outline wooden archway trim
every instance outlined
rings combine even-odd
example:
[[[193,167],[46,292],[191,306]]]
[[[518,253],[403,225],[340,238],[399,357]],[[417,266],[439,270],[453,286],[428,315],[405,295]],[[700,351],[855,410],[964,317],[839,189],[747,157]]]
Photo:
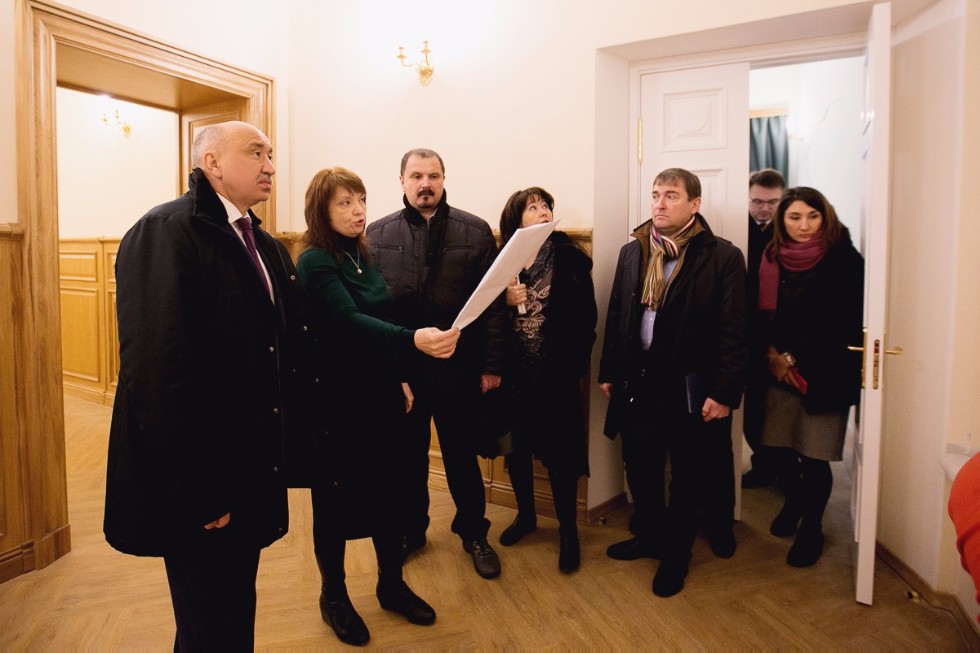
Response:
[[[0,399],[0,409],[12,409],[19,416],[17,433],[2,433],[3,440],[16,439],[18,459],[15,463],[23,497],[3,497],[3,502],[21,500],[23,518],[3,528],[8,539],[23,532],[22,545],[10,549],[8,540],[0,539],[0,566],[4,566],[0,581],[15,567],[23,571],[46,566],[71,549],[66,483],[59,295],[55,94],[58,81],[58,57],[66,48],[99,57],[108,64],[124,64],[154,77],[206,87],[244,99],[244,119],[261,128],[275,143],[273,79],[204,57],[67,8],[36,0],[17,0],[15,8],[17,90],[17,128],[18,230],[23,237],[13,243],[20,253],[16,277],[10,280],[24,301],[14,309],[12,324],[17,349],[12,359],[16,390],[13,399]],[[275,195],[264,207],[267,229],[275,232]],[[169,109],[184,110],[177,100]]]

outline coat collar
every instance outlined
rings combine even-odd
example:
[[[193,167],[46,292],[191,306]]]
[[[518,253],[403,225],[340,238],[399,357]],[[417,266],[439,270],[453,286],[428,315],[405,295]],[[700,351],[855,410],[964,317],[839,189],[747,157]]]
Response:
[[[195,168],[189,176],[189,194],[194,204],[194,214],[219,227],[230,229],[227,212],[223,203],[200,168]],[[246,212],[252,219],[254,225],[261,225],[261,221],[250,209]]]
[[[405,207],[403,214],[408,221],[413,224],[418,226],[426,224],[427,220],[408,202],[407,197],[403,193],[403,203]],[[449,208],[447,200],[447,193],[444,188],[439,204],[430,219],[443,216],[448,212]]]

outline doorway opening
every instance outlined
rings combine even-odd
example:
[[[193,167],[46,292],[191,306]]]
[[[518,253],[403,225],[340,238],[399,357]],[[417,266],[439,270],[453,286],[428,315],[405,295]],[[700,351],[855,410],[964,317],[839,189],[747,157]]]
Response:
[[[15,539],[30,544],[20,547],[9,563],[21,572],[47,566],[71,549],[66,483],[61,342],[56,98],[58,86],[100,93],[176,112],[179,116],[180,171],[175,171],[174,187],[184,184],[189,170],[189,146],[196,127],[233,118],[249,121],[274,139],[274,80],[148,38],[67,9],[33,0],[19,0],[17,9],[21,25],[17,76],[25,82],[18,88],[17,109],[18,142],[17,157],[24,268],[19,291],[26,298],[23,323],[18,325],[18,346],[24,355],[17,368],[17,399],[24,437],[16,471],[22,487],[32,489],[24,498],[24,535]],[[275,231],[275,195],[258,212],[270,230]]]
[[[789,186],[809,186],[820,190],[834,206],[838,216],[851,232],[855,245],[862,251],[864,229],[861,208],[862,186],[861,162],[863,147],[861,113],[863,109],[864,69],[863,57],[843,58],[750,69],[749,78],[749,103],[750,117],[784,115],[788,151],[787,182]]]

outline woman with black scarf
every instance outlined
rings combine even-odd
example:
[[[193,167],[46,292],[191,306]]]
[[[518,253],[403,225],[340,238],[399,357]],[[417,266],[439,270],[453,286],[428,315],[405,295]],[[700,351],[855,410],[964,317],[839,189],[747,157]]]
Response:
[[[506,292],[514,347],[504,380],[513,397],[516,408],[514,451],[505,457],[518,506],[518,517],[500,534],[500,544],[510,547],[536,528],[532,460],[537,457],[547,469],[559,525],[559,570],[564,573],[574,572],[580,566],[580,549],[576,522],[577,478],[588,473],[587,431],[582,400],[581,380],[588,372],[597,318],[590,257],[562,232],[554,231]],[[553,221],[554,198],[543,188],[534,187],[513,193],[501,213],[500,232],[504,245],[519,228]]]

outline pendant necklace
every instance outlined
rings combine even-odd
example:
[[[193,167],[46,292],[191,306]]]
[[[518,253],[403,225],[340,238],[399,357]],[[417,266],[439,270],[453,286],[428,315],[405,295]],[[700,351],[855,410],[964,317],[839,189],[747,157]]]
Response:
[[[357,274],[362,274],[362,270],[359,264],[360,260],[359,249],[357,252],[357,260],[354,259],[346,250],[342,250],[347,256],[355,266]]]

